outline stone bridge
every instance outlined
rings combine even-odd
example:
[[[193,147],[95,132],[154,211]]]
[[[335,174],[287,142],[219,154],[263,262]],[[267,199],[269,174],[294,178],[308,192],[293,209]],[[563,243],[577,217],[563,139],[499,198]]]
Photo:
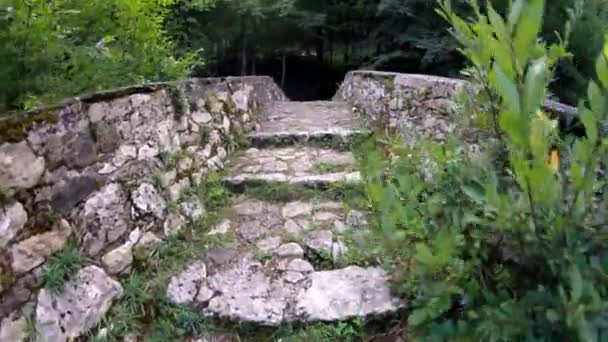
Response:
[[[331,321],[392,313],[406,304],[390,295],[387,276],[381,268],[343,265],[334,269],[319,269],[309,258],[311,252],[338,261],[348,251],[347,234],[364,236],[369,232],[364,213],[336,201],[305,198],[270,203],[238,194],[221,213],[210,213],[197,192],[211,172],[222,172],[224,183],[234,189],[277,185],[326,189],[332,185],[361,182],[352,153],[341,147],[370,123],[398,129],[409,140],[424,134],[440,140],[454,128],[449,116],[450,99],[465,82],[436,77],[359,71],[350,73],[332,102],[290,102],[269,77],[245,77],[214,79],[193,79],[180,83],[130,87],[71,99],[59,105],[0,119],[0,342],[25,340],[27,321],[33,321],[40,341],[64,341],[81,336],[98,325],[111,305],[122,296],[121,277],[129,272],[134,261],[143,261],[166,239],[211,215],[217,219],[198,239],[227,236],[229,242],[206,251],[174,274],[167,285],[167,296],[172,302],[197,306],[204,315],[271,326],[287,322]],[[44,287],[42,279],[52,256],[71,244],[76,246],[89,260],[58,292]]]

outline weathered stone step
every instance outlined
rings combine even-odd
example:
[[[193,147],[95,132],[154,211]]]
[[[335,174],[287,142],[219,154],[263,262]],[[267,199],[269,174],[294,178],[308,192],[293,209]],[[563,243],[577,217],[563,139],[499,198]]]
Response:
[[[323,187],[335,183],[342,182],[355,183],[360,181],[360,174],[355,169],[355,158],[351,152],[343,152],[335,150],[317,148],[305,146],[295,146],[282,148],[262,149],[252,148],[247,150],[241,155],[234,158],[227,177],[223,179],[228,185],[237,186],[272,183],[284,183],[292,185],[301,185],[315,187]]]
[[[338,102],[314,101],[316,102],[277,102],[265,109],[261,116],[258,130],[248,136],[252,145],[258,147],[273,145],[288,145],[296,143],[306,143],[311,142],[327,144],[345,143],[362,134],[360,121],[346,103]]]
[[[263,148],[273,146],[286,146],[300,144],[304,144],[318,146],[326,146],[336,148],[348,148],[349,144],[361,137],[365,137],[367,133],[362,130],[356,130],[335,128],[321,131],[311,132],[292,132],[288,131],[278,132],[255,132],[247,135],[247,139],[250,146],[259,148]]]
[[[209,276],[206,275],[205,265],[200,262],[194,263],[182,273],[172,279],[169,289],[189,289],[193,299],[181,303],[192,303],[201,307],[202,312],[205,316],[222,318],[243,323],[252,323],[268,326],[275,326],[291,322],[327,322],[383,315],[394,313],[403,306],[403,302],[391,295],[386,273],[381,268],[364,268],[352,266],[337,270],[321,271],[314,271],[309,263],[301,259],[294,259],[284,264],[282,271],[274,273],[266,271],[261,262],[245,257],[238,264]]]
[[[345,239],[345,234],[357,235],[364,239],[369,230],[363,213],[355,210],[345,210],[344,204],[319,200],[309,202],[269,203],[240,196],[224,214],[223,219],[209,234],[214,235],[223,235],[225,240],[231,240],[225,245],[209,250],[199,261],[191,262],[187,268],[172,278],[168,287],[168,297],[172,302],[193,304],[201,308],[203,314],[235,321],[274,326],[290,322],[335,321],[358,317],[376,316],[395,312],[404,304],[391,295],[386,274],[381,268],[348,266],[348,250],[360,247]],[[322,266],[314,260],[324,254],[337,268]]]

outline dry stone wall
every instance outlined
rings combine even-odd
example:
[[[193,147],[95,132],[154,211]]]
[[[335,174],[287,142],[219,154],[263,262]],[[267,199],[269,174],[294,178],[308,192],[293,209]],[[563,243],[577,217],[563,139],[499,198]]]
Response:
[[[450,116],[453,96],[468,86],[468,81],[427,75],[406,74],[371,71],[353,71],[348,73],[334,99],[349,102],[371,125],[397,130],[407,142],[415,142],[422,135],[442,142],[455,127],[454,121]],[[552,101],[546,101],[545,110],[552,113],[561,119],[574,115],[577,109]]]
[[[243,77],[220,79],[193,79],[174,84],[157,84],[126,88],[69,100],[58,106],[0,120],[0,340],[14,338],[25,319],[17,312],[24,306],[35,312],[39,333],[53,341],[62,341],[78,335],[97,323],[102,314],[90,311],[92,307],[106,310],[113,298],[121,294],[120,285],[110,278],[128,270],[133,260],[162,239],[175,233],[186,224],[205,215],[205,204],[191,192],[210,171],[221,169],[224,161],[234,148],[240,136],[254,127],[256,116],[265,105],[273,101],[286,100],[284,95],[269,77]],[[71,240],[78,245],[96,266],[83,268],[60,295],[40,289],[40,277],[49,257],[64,247]],[[93,292],[101,294],[87,298]]]

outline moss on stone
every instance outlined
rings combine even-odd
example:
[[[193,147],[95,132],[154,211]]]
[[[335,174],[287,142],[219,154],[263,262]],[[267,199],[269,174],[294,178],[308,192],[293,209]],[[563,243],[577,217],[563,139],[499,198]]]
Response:
[[[47,122],[55,124],[59,121],[58,114],[54,111],[41,111],[41,112],[30,114],[15,114],[4,118],[0,118],[0,143],[9,142],[19,142],[25,139],[29,130],[37,123]]]
[[[188,103],[185,98],[184,91],[184,86],[180,84],[168,84],[167,88],[169,93],[173,108],[174,108],[175,116],[178,119],[185,115],[188,109]]]
[[[8,272],[0,272],[0,292],[1,292],[11,287],[15,280],[15,278],[13,274]]]

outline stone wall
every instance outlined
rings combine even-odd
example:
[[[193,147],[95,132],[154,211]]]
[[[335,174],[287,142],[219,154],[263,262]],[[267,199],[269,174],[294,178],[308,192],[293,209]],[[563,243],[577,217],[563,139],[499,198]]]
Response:
[[[59,105],[16,116],[0,118],[0,320],[4,320],[0,327],[0,340],[9,336],[9,323],[17,321],[15,311],[27,303],[36,307],[38,329],[64,327],[68,332],[43,331],[65,337],[77,333],[58,323],[56,303],[62,299],[45,291],[38,291],[42,271],[49,257],[63,248],[68,241],[73,240],[97,266],[87,266],[77,277],[94,281],[90,284],[75,284],[74,291],[92,291],[86,286],[101,286],[118,296],[120,286],[107,276],[126,272],[138,251],[178,231],[181,227],[205,215],[205,205],[191,191],[210,171],[222,169],[225,158],[232,152],[240,135],[255,127],[255,117],[264,105],[272,101],[285,99],[284,94],[268,76],[218,79],[194,79],[174,84],[157,84],[127,88],[71,99]],[[105,303],[89,303],[103,307]]]
[[[407,141],[416,141],[421,135],[433,138],[437,140],[443,140],[454,128],[454,122],[450,117],[451,100],[456,93],[468,85],[468,81],[427,75],[405,74],[371,71],[353,71],[348,73],[334,99],[351,103],[360,114],[371,124],[398,130]],[[562,119],[575,114],[577,109],[551,101],[546,101],[545,109]]]

